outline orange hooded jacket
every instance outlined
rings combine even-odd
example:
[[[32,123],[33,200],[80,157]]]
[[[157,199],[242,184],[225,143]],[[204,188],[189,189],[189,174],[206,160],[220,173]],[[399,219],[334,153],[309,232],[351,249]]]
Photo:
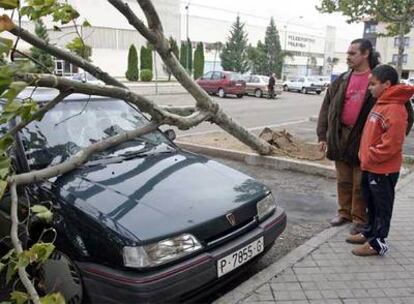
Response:
[[[414,87],[405,85],[396,85],[387,89],[376,102],[369,115],[364,127],[360,145],[360,151],[359,155],[361,163],[361,170],[381,174],[395,173],[400,171],[402,160],[402,149],[408,122],[407,123],[408,115],[405,103],[414,95]]]

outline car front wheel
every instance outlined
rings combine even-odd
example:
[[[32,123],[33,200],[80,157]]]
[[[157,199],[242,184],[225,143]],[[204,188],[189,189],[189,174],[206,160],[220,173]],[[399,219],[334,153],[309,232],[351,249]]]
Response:
[[[283,86],[283,91],[289,91],[289,89],[287,85]]]
[[[319,96],[321,93],[321,91],[316,91],[316,92]]]
[[[308,91],[305,87],[304,88],[303,87],[301,91],[303,94],[307,94],[308,92]]]
[[[218,91],[218,95],[220,98],[224,98],[226,95],[225,91],[223,90],[225,89],[220,88]]]
[[[243,94],[237,94],[237,98],[242,98],[243,96]]]
[[[257,89],[255,92],[255,97],[260,98],[262,97],[263,93],[260,89]]]

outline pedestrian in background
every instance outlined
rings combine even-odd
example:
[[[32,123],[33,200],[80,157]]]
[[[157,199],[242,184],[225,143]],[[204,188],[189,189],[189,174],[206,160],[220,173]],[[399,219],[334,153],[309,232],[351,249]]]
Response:
[[[276,83],[276,74],[274,73],[269,77],[268,88],[268,99],[275,99],[275,92],[274,88]]]
[[[347,51],[347,63],[350,70],[337,77],[328,89],[320,110],[317,127],[317,133],[320,149],[326,152],[327,158],[335,162],[337,176],[338,210],[337,214],[330,222],[334,227],[349,222],[353,223],[351,230],[352,235],[360,233],[367,222],[366,204],[361,194],[361,173],[358,152],[363,128],[368,115],[375,103],[375,99],[368,90],[369,77],[371,70],[378,65],[378,55],[373,49],[371,42],[366,39],[357,39],[352,41]]]
[[[377,100],[369,115],[363,130],[359,155],[361,161],[362,179],[362,192],[368,208],[368,223],[363,232],[347,238],[347,242],[355,244],[364,244],[353,249],[352,253],[359,256],[384,255],[388,250],[388,245],[385,240],[389,232],[393,208],[395,189],[402,163],[402,151],[405,135],[409,133],[412,126],[413,113],[410,106],[407,111],[406,103],[411,103],[410,99],[414,93],[414,87],[401,84],[398,84],[398,73],[394,68],[388,65],[380,65],[371,71],[369,90]]]

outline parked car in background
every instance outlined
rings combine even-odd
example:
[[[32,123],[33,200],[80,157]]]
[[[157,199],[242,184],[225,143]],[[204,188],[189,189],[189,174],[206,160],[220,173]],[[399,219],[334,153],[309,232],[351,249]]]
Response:
[[[401,79],[401,83],[403,83],[409,85],[414,86],[414,78],[409,78],[407,79]]]
[[[216,94],[223,99],[227,95],[235,95],[239,98],[242,98],[246,91],[246,83],[240,73],[225,71],[210,71],[198,79],[197,78],[197,82],[207,93],[212,94]]]
[[[74,74],[71,78],[72,80],[79,81],[85,83],[89,83],[91,84],[104,86],[105,84],[103,81],[96,78],[92,75],[89,73],[85,72],[81,72],[81,73]]]
[[[61,292],[68,303],[173,303],[190,299],[204,291],[224,283],[239,275],[239,271],[264,254],[274,243],[286,227],[286,215],[276,202],[268,187],[241,172],[199,155],[182,150],[173,143],[174,131],[164,133],[157,129],[152,132],[130,140],[94,155],[84,164],[68,173],[19,188],[20,235],[24,245],[29,247],[40,239],[44,242],[54,241],[56,250],[41,268],[32,267],[31,277],[35,281],[40,293]],[[76,94],[68,97],[47,113],[41,121],[33,121],[16,136],[12,159],[14,171],[20,173],[61,163],[96,141],[147,125],[149,121],[138,109],[122,100]],[[0,258],[11,248],[10,234],[10,194],[7,190],[0,202]],[[27,220],[29,205],[39,204],[51,209],[54,217],[49,223],[34,217]],[[0,294],[7,294],[16,286],[6,282],[6,271],[0,271]],[[43,104],[56,96],[56,91],[42,92],[42,96],[33,95],[33,99]],[[1,131],[6,133],[9,127],[3,125]],[[7,102],[1,101],[0,108]],[[30,96],[32,89],[25,95]]]
[[[326,89],[325,84],[320,78],[320,76],[301,76],[297,77],[288,78],[288,80],[283,83],[283,89],[286,91],[298,91],[304,93],[302,94],[306,94],[310,92],[315,92],[316,94],[320,94]]]
[[[245,76],[246,86],[246,94],[254,95],[255,96],[259,98],[262,97],[269,96],[268,85],[269,81],[269,77],[268,76],[258,75],[247,75],[249,76]],[[282,85],[283,83],[277,79],[275,87],[275,96],[283,94],[282,93],[283,89]]]

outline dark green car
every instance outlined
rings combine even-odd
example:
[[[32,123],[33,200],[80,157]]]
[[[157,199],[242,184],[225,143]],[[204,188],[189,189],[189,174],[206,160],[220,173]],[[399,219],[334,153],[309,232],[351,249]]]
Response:
[[[129,141],[95,155],[81,167],[66,174],[20,189],[28,194],[21,202],[21,217],[27,209],[27,202],[51,204],[54,216],[52,224],[45,224],[35,220],[29,223],[29,233],[22,237],[28,246],[40,239],[47,241],[54,240],[57,249],[41,270],[40,278],[44,292],[61,291],[68,303],[80,303],[85,300],[95,303],[133,303],[183,301],[206,289],[224,282],[271,247],[286,225],[286,214],[276,204],[270,190],[264,185],[246,175],[202,156],[181,150],[163,133],[159,130]],[[31,123],[17,138],[14,161],[17,172],[42,168],[62,162],[98,140],[148,124],[148,120],[135,108],[120,100],[72,95],[46,115],[42,121]],[[0,248],[3,254],[9,247],[9,199],[7,195],[0,204]],[[37,100],[50,100],[53,96],[46,92],[44,96],[36,96]]]

